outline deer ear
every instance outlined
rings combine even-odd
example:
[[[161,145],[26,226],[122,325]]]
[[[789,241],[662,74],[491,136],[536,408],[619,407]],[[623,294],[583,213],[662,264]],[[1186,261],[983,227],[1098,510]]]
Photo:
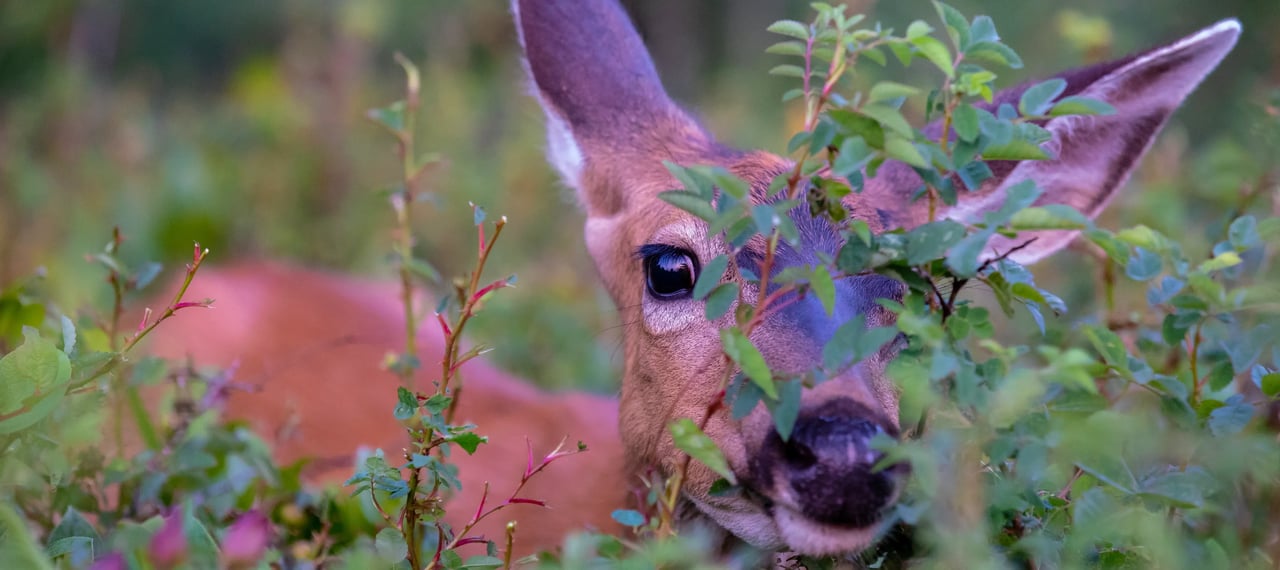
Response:
[[[1231,18],[1178,41],[1127,58],[1059,74],[1068,83],[1064,95],[1079,95],[1105,101],[1116,109],[1116,114],[1101,116],[1068,116],[1050,120],[1045,126],[1054,137],[1046,147],[1056,158],[1042,161],[989,162],[995,176],[974,193],[961,192],[959,204],[945,213],[946,217],[967,223],[980,222],[983,214],[1003,205],[1007,188],[1026,180],[1034,180],[1044,191],[1035,205],[1068,204],[1092,219],[1101,212],[1129,176],[1171,114],[1233,48],[1241,30],[1239,22]],[[1076,232],[1038,232],[1035,242],[1011,256],[1020,263],[1032,263],[1069,244]],[[993,107],[1007,101],[1016,105],[1026,86],[998,93]],[[998,235],[988,246],[993,250],[1008,251],[1015,243]],[[1032,236],[1019,235],[1019,244]]]
[[[626,203],[620,182],[634,176],[635,168],[654,167],[662,171],[661,161],[687,153],[681,151],[710,147],[711,137],[668,98],[644,44],[617,0],[512,0],[512,8],[533,93],[546,114],[549,160],[567,184],[575,189],[589,216],[610,214]]]

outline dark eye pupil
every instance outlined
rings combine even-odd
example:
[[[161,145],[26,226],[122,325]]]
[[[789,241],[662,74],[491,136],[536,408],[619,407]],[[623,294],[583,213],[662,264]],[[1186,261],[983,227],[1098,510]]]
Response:
[[[645,259],[646,267],[648,291],[653,295],[662,298],[671,298],[685,295],[691,292],[694,284],[696,269],[692,260],[688,255],[676,252],[665,252],[651,256]]]

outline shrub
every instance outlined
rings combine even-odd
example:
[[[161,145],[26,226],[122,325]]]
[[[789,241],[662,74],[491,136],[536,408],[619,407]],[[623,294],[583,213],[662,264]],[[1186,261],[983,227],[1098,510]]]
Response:
[[[1277,181],[1269,155],[1280,132],[1280,96],[1257,113],[1258,178],[1226,199],[1205,248],[1143,226],[1111,231],[1064,207],[1029,207],[1040,193],[1034,182],[1013,187],[999,212],[974,225],[936,219],[913,229],[874,234],[847,213],[839,198],[861,190],[861,172],[891,159],[911,164],[926,182],[916,198],[945,205],[992,174],[982,159],[1043,159],[1047,133],[1037,123],[1049,116],[1115,112],[1100,101],[1058,98],[1062,86],[1052,80],[1029,88],[1017,108],[979,111],[972,102],[990,97],[995,70],[1021,65],[987,17],[969,19],[938,2],[941,29],[915,21],[900,35],[820,3],[813,23],[777,22],[769,29],[789,38],[769,51],[802,59],[773,70],[804,84],[783,97],[805,104],[805,128],[788,142],[797,164],[773,186],[784,200],[751,207],[740,182],[722,171],[691,165],[668,166],[684,187],[665,194],[670,203],[708,221],[737,245],[760,235],[772,250],[796,237],[783,209],[806,204],[812,214],[843,224],[846,243],[834,259],[775,279],[782,292],[738,309],[735,326],[722,331],[726,357],[744,371],[722,379],[725,397],[700,418],[677,419],[670,432],[682,451],[725,475],[717,492],[736,492],[723,458],[700,428],[713,411],[768,406],[784,438],[795,419],[800,385],[821,382],[821,374],[787,377],[768,370],[748,339],[758,319],[781,294],[815,295],[830,305],[833,281],[871,271],[902,281],[910,292],[902,302],[881,301],[898,316],[896,326],[837,334],[827,348],[833,368],[904,333],[908,344],[889,369],[902,394],[900,415],[910,437],[879,441],[891,461],[910,462],[914,475],[907,494],[891,514],[903,536],[861,555],[868,567],[902,564],[926,567],[1273,567],[1280,558],[1274,543],[1280,452],[1276,445],[1280,353],[1273,264],[1280,223],[1263,205]],[[7,568],[86,567],[111,568],[372,566],[470,568],[511,566],[511,533],[494,543],[444,525],[442,501],[457,481],[447,455],[484,444],[483,426],[453,425],[451,391],[458,368],[482,351],[462,352],[457,340],[482,302],[514,278],[485,282],[481,274],[506,221],[488,222],[483,208],[471,209],[480,240],[476,265],[435,308],[449,344],[433,392],[417,393],[407,386],[422,367],[414,353],[412,287],[439,279],[431,265],[414,257],[410,221],[426,166],[414,147],[417,70],[402,58],[408,78],[407,99],[371,113],[398,141],[403,175],[390,195],[398,233],[392,257],[403,287],[408,343],[386,366],[405,380],[387,420],[406,424],[415,446],[403,459],[375,453],[348,482],[356,496],[303,490],[296,465],[276,465],[261,438],[217,414],[230,375],[131,355],[133,347],[175,313],[209,304],[178,297],[129,333],[121,321],[126,300],[156,276],[158,266],[125,267],[118,233],[94,259],[104,267],[116,303],[98,317],[64,311],[42,293],[38,277],[0,292],[0,564]],[[720,564],[707,537],[674,525],[682,472],[651,482],[643,508],[614,514],[640,538],[585,534],[568,537],[562,551],[538,557],[543,567],[702,567]],[[1080,231],[1098,267],[1097,292],[1106,300],[1095,314],[1073,311],[1009,256],[979,257],[990,238],[1046,229]],[[893,56],[906,65],[922,60],[943,73],[942,86],[928,89],[881,81],[862,94],[841,95],[858,66]],[[900,107],[923,98],[927,114],[955,128],[936,142],[909,126]],[[733,284],[697,283],[709,318],[721,317],[741,294]],[[167,420],[144,409],[138,390],[177,377]],[[124,417],[142,440],[142,452],[125,457],[121,424]],[[517,491],[475,516],[498,516],[506,505],[533,501]],[[185,279],[196,279],[207,252],[197,245]],[[837,561],[795,558],[781,564],[823,569]],[[738,564],[766,563],[768,553],[733,553]],[[527,478],[571,451],[554,453],[525,472]]]

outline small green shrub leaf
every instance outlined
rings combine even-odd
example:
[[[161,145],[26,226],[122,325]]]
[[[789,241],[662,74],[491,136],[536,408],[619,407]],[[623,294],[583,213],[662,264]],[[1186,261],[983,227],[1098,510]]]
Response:
[[[745,375],[754,383],[771,399],[777,399],[777,391],[772,374],[759,351],[741,331],[735,328],[721,329],[722,346],[725,352],[742,370]]]
[[[631,527],[637,527],[642,525],[646,522],[644,515],[635,510],[625,509],[618,509],[611,512],[611,518],[620,524]]]
[[[670,424],[670,430],[675,446],[694,459],[700,462],[731,483],[736,484],[737,481],[722,452],[708,436],[690,418],[680,418]]]
[[[700,300],[705,299],[711,292],[715,288],[720,284],[728,265],[728,255],[722,254],[717,256],[710,261],[702,268],[701,272],[696,281],[692,293],[694,298]]]
[[[1116,113],[1115,108],[1102,100],[1080,96],[1067,96],[1056,102],[1048,112],[1048,116],[1085,115],[1111,115]]]
[[[827,315],[832,315],[835,303],[835,285],[832,277],[826,266],[818,266],[813,272],[810,277],[810,286],[812,290],[821,302]]]
[[[1065,80],[1060,78],[1053,78],[1031,86],[1026,89],[1021,96],[1018,105],[1018,112],[1024,116],[1039,116],[1045,114],[1051,102],[1065,91],[1067,84]]]
[[[737,283],[730,282],[718,285],[707,295],[705,303],[705,310],[706,318],[713,321],[718,319],[728,312],[738,297],[738,287]]]
[[[809,31],[806,25],[796,21],[790,20],[779,20],[768,26],[766,31],[806,41],[809,37]]]

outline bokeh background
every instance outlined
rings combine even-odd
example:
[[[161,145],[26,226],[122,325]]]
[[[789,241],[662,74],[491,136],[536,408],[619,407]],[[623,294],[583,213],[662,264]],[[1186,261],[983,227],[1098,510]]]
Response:
[[[573,200],[542,160],[542,115],[524,92],[515,36],[505,2],[493,0],[234,0],[191,2],[160,0],[0,0],[0,284],[42,271],[65,304],[85,303],[107,295],[98,270],[83,255],[100,249],[117,224],[129,239],[124,257],[182,266],[194,239],[210,247],[218,264],[248,258],[284,259],[333,271],[386,276],[392,214],[379,193],[399,173],[391,139],[363,116],[366,109],[394,101],[402,91],[403,77],[391,54],[401,51],[423,68],[422,146],[449,159],[428,182],[437,199],[419,212],[420,254],[450,276],[469,268],[474,245],[468,199],[512,220],[490,266],[498,273],[518,273],[520,287],[500,297],[476,323],[475,336],[499,347],[492,359],[541,385],[612,390],[617,379],[619,323],[587,257]],[[1240,18],[1246,30],[1235,52],[1181,110],[1102,223],[1113,228],[1142,222],[1205,249],[1214,241],[1242,188],[1257,181],[1273,149],[1251,132],[1267,94],[1280,80],[1280,0],[1189,0],[1026,2],[954,0],[965,14],[987,13],[1028,65],[999,78],[1008,85],[1179,37],[1228,16]],[[780,151],[798,124],[797,109],[777,103],[791,82],[765,74],[783,59],[762,52],[775,39],[763,29],[777,18],[809,19],[806,2],[770,0],[633,0],[625,2],[649,44],[668,89],[729,143]],[[1072,318],[1088,318],[1096,308],[1092,266],[1082,255],[1065,255],[1046,262],[1037,274],[1073,306]],[[852,8],[899,30],[918,17],[937,24],[932,5],[922,0],[849,2]],[[861,80],[935,81],[924,65],[905,71],[893,62],[886,68],[867,67]],[[919,117],[923,101],[911,101],[907,114]]]

